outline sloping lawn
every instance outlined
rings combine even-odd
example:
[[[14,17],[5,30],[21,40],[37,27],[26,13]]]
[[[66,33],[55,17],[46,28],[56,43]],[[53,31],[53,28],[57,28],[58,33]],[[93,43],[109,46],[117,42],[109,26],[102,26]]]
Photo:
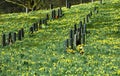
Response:
[[[120,1],[118,0],[105,0],[104,4],[102,5],[97,2],[93,3],[95,4],[89,3],[85,4],[75,5],[70,9],[66,9],[65,7],[61,8],[63,9],[64,16],[62,18],[54,20],[50,20],[48,21],[48,25],[36,32],[33,37],[29,37],[28,31],[28,27],[32,25],[33,22],[37,21],[41,18],[45,17],[45,14],[52,12],[49,10],[43,10],[32,12],[28,14],[21,13],[13,14],[5,14],[0,16],[1,17],[0,24],[0,30],[2,33],[4,27],[5,34],[6,33],[10,31],[15,31],[21,27],[25,27],[26,29],[25,37],[22,41],[18,41],[14,44],[4,47],[0,47],[0,75],[3,76],[40,76],[50,76],[48,75],[55,76],[81,76],[85,75],[90,76],[95,75],[93,76],[104,75],[114,75],[119,76],[120,74],[120,12]],[[83,21],[83,18],[96,6],[97,6],[99,10],[98,14],[94,14],[87,25],[87,29],[90,33],[87,34],[86,43],[84,47],[84,53],[82,56],[78,51],[74,54],[64,52],[64,42],[68,37],[69,39],[69,34],[70,28],[71,30],[76,22],[77,25],[81,21]]]

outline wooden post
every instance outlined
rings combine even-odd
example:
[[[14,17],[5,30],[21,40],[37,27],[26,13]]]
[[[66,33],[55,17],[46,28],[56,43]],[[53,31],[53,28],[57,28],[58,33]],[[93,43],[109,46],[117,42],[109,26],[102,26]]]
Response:
[[[2,36],[2,45],[3,47],[6,46],[6,35],[4,33]]]
[[[86,23],[90,22],[89,21],[89,18],[87,14],[86,16]]]
[[[56,16],[56,12],[57,11],[53,10],[55,12],[53,13],[54,15],[53,14],[55,20]]]
[[[56,17],[56,11],[54,10],[52,10],[52,19],[55,19]]]
[[[70,47],[69,46],[69,39],[67,39],[66,42],[66,48]]]
[[[59,10],[61,11],[59,11],[60,15],[61,18],[63,16],[62,11],[62,9],[61,6]]]
[[[86,24],[84,24],[83,29],[83,33],[85,33],[85,35],[87,31],[86,28]]]
[[[82,21],[80,21],[80,25],[79,27],[81,30],[83,23],[82,25]]]
[[[55,19],[55,10],[53,10],[52,13],[52,19]]]
[[[82,25],[80,29],[82,30],[80,30],[81,32],[81,44],[83,44],[83,28]]]
[[[12,33],[10,32],[8,36],[8,44],[12,44],[13,42],[12,37]]]
[[[86,24],[84,24],[83,29],[83,44],[85,44],[85,40],[86,34]]]
[[[79,35],[80,31],[79,33],[79,28],[77,28],[76,39],[76,45],[79,45],[80,43],[80,39],[79,41],[80,37],[79,39],[80,36]]]
[[[82,44],[82,31],[83,33],[82,26],[82,21],[80,21],[79,33],[79,43]]]
[[[58,9],[57,18],[60,18],[60,9]]]
[[[65,53],[68,47],[69,49],[69,39],[66,39],[65,42],[64,46],[65,48]]]
[[[30,34],[33,34],[34,30],[33,26],[31,26],[30,29]]]
[[[70,44],[72,50],[73,48],[73,30],[71,30],[70,33]]]
[[[74,43],[73,41],[74,48],[76,48],[76,44],[77,40],[76,39],[77,37],[76,36],[78,35],[74,34]]]
[[[21,32],[22,37],[24,37],[24,29],[22,27]]]
[[[22,40],[21,30],[19,30],[18,33],[18,40]]]
[[[66,46],[69,47],[69,39],[67,39],[66,42],[67,43]]]
[[[52,9],[51,18],[52,19],[54,19],[54,11]]]
[[[73,38],[73,30],[70,30],[70,38]]]
[[[60,18],[60,14],[61,16],[60,11],[62,10],[58,9],[58,16],[57,14],[58,18]]]
[[[39,29],[42,29],[42,25],[41,27],[42,22],[40,18],[39,23],[39,27],[38,25]]]
[[[74,34],[76,34],[77,28],[76,24],[74,24]]]
[[[16,33],[13,33],[13,41],[16,42]]]
[[[39,21],[39,27],[42,23],[41,18]]]
[[[48,20],[44,19],[44,24],[47,25],[47,21]]]

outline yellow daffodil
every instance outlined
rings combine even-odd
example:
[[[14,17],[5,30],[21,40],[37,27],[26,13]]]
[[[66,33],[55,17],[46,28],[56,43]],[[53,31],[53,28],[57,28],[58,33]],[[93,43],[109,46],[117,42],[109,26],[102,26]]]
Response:
[[[67,48],[66,52],[67,51],[69,53],[73,53],[74,55],[75,51],[73,49]]]

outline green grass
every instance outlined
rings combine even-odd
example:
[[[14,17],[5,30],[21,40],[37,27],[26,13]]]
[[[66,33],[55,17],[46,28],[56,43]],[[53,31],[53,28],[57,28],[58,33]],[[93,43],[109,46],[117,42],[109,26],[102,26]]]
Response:
[[[89,3],[87,4],[73,5],[71,9],[67,9],[64,7],[62,8],[65,15],[63,18],[48,21],[48,26],[46,26],[42,29],[35,33],[33,37],[29,37],[27,32],[25,35],[25,39],[21,41],[17,41],[15,44],[4,47],[4,48],[0,47],[0,75],[3,76],[31,76],[38,75],[50,76],[48,75],[55,76],[65,76],[63,75],[70,76],[80,76],[86,75],[89,76],[99,76],[97,75],[106,76],[113,75],[119,76],[120,74],[120,13],[119,15],[120,9],[120,1],[118,0],[105,0],[105,1],[104,5],[101,5],[97,2],[93,4]],[[68,38],[69,38],[69,33],[70,29],[72,29],[74,24],[76,23],[77,24],[81,21],[83,21],[83,18],[88,14],[91,9],[92,11],[94,6],[98,6],[99,12],[98,14],[94,14],[91,19],[89,23],[87,25],[87,30],[91,32],[87,35],[87,39],[86,44],[84,47],[84,52],[86,52],[82,55],[77,52],[77,53],[73,54],[64,52],[64,40]],[[20,28],[22,27],[26,27],[25,31],[28,32],[28,26],[29,28],[32,24],[32,23],[45,16],[46,13],[50,13],[50,10],[41,10],[39,11],[31,12],[28,14],[20,13],[10,14],[6,14],[0,15],[1,18],[0,23],[0,32],[5,31],[6,34],[10,31],[15,31]]]

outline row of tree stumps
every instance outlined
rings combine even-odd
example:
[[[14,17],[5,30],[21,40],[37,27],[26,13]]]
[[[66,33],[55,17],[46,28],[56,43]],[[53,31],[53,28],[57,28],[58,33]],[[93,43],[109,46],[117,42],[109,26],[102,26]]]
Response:
[[[46,16],[46,18],[41,19],[37,22],[33,23],[33,24],[29,29],[30,36],[32,36],[32,34],[40,29],[42,29],[42,25],[41,27],[42,24],[47,25],[47,21],[51,19],[57,19],[62,17],[63,16],[65,15],[62,13],[62,11],[61,7],[58,9],[57,10],[53,9],[53,4],[50,4],[50,9],[52,10],[51,13],[51,18],[48,13]],[[25,31],[24,33],[24,28],[22,28],[22,29],[17,32],[18,33],[14,32],[12,33],[11,31],[8,35],[3,33],[2,36],[2,45],[3,47],[11,44],[15,43],[17,39],[21,41],[24,37]],[[66,1],[66,8],[71,8],[71,3],[67,0]]]
[[[24,37],[24,29],[23,28],[21,29],[16,33],[17,32],[9,32],[7,36],[7,34],[3,34],[2,37],[2,45],[3,47],[14,43],[17,41],[15,40],[20,40],[21,41]]]
[[[34,33],[40,29],[42,29],[42,24],[47,25],[48,25],[47,21],[53,19],[57,19],[62,17],[63,15],[61,7],[59,9],[58,8],[56,12],[56,10],[52,10],[51,14],[51,18],[49,14],[46,14],[46,17],[42,19],[41,19],[37,22],[33,23],[31,27],[29,27],[29,31],[30,37],[33,36]],[[24,32],[25,28],[20,28],[22,29],[18,30],[17,34],[16,32],[9,32],[8,34],[4,34],[3,32],[2,37],[2,45],[3,47],[11,44],[15,43],[17,39],[18,40],[20,41],[24,38],[25,34],[25,30]]]
[[[57,12],[56,10],[52,10],[51,13],[51,15],[47,14],[46,13],[46,17],[42,19],[41,19],[37,22],[33,23],[33,25],[29,28],[30,30],[30,34],[32,34],[40,29],[42,29],[42,24],[47,25],[48,25],[48,21],[47,23],[48,20],[52,20],[61,18],[64,14],[62,12],[61,6],[58,10],[57,8]],[[51,16],[51,17],[50,18],[50,16]]]
[[[81,45],[86,43],[86,41],[87,29],[86,24],[90,22],[90,19],[93,14],[94,11],[95,14],[98,13],[98,7],[94,7],[93,13],[91,10],[89,13],[89,15],[88,13],[84,19],[83,18],[83,23],[81,20],[80,22],[77,26],[77,24],[74,24],[74,29],[72,29],[70,30],[70,34],[69,39],[66,39],[65,42],[65,50],[66,52],[67,48],[74,49],[77,47],[75,46]]]
[[[69,40],[68,38],[65,42],[65,48],[68,49],[66,48],[75,49],[77,45],[84,44],[85,44],[86,28],[86,24],[83,24],[81,20],[80,23],[78,25],[74,24],[74,29],[71,29],[70,32]]]
[[[56,19],[61,18],[64,14],[62,12],[61,6],[56,12],[56,10],[52,10],[51,15],[51,19]]]

